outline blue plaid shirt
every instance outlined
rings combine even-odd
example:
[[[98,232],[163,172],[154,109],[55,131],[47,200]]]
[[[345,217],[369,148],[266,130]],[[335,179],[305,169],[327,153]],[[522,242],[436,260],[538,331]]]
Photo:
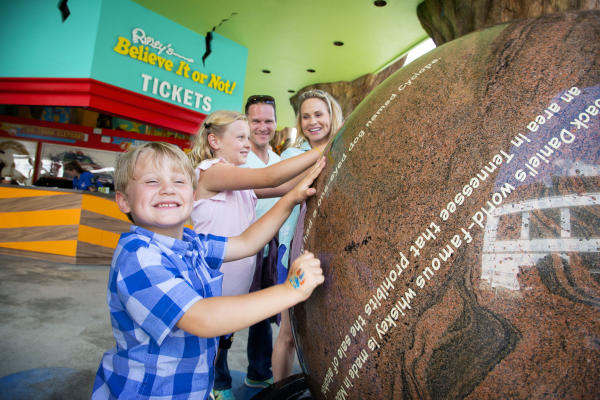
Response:
[[[184,313],[195,303],[201,299],[221,295],[222,275],[219,269],[222,264],[227,238],[210,235],[199,235],[185,227],[182,240],[154,233],[133,225],[130,232],[122,234],[114,254],[109,276],[107,297],[116,347],[103,355],[95,380],[92,399],[207,399],[213,383],[215,355],[219,338],[204,338],[189,334],[175,326]]]

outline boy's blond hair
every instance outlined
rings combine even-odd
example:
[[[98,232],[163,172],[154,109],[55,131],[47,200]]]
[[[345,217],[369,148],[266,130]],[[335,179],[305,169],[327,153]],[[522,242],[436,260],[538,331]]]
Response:
[[[213,134],[221,136],[229,125],[238,120],[247,121],[247,116],[240,112],[224,110],[219,110],[209,114],[201,126],[198,133],[192,139],[192,149],[188,154],[194,168],[202,161],[208,159],[216,158],[214,151],[208,141],[208,135]]]
[[[169,143],[161,142],[147,142],[140,146],[136,147],[121,155],[117,161],[114,177],[114,182],[115,190],[124,194],[129,183],[133,178],[136,163],[141,154],[145,152],[151,152],[156,156],[152,159],[155,164],[165,159],[168,159],[175,162],[187,176],[189,176],[195,192],[197,185],[197,181],[194,170],[186,154],[177,146]]]

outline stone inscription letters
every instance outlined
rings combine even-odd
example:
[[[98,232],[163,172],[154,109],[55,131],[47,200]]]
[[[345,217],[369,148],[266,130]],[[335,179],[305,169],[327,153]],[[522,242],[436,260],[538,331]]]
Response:
[[[529,20],[520,20],[471,33],[439,47],[389,77],[356,108],[332,142],[325,171],[316,182],[317,194],[308,201],[302,243],[322,260],[326,281],[307,301],[295,306],[290,313],[298,354],[312,397],[319,400],[346,399],[415,399],[588,398],[597,393],[600,358],[597,345],[600,338],[600,66],[600,11],[555,14]]]
[[[364,303],[364,314],[357,315],[346,334],[340,333],[343,338],[336,350],[321,384],[321,392],[324,396],[333,389],[336,399],[346,399],[353,388],[353,381],[361,377],[361,370],[370,357],[376,357],[375,351],[379,351],[385,344],[384,339],[392,330],[398,328],[398,321],[405,316],[419,299],[421,289],[430,284],[438,271],[446,265],[459,248],[472,242],[474,230],[484,229],[486,220],[495,210],[503,204],[520,183],[538,175],[541,163],[549,164],[562,148],[573,144],[577,139],[577,131],[588,129],[591,120],[598,117],[600,102],[599,98],[575,111],[577,116],[556,132],[547,143],[529,155],[523,165],[515,166],[511,179],[497,184],[498,190],[492,193],[486,203],[475,206],[470,218],[451,238],[448,243],[441,244],[435,256],[429,260],[413,279],[414,286],[404,289],[402,294],[396,293],[396,282],[410,264],[416,261],[425,247],[434,243],[446,224],[460,207],[466,207],[466,200],[480,188],[483,182],[494,177],[500,168],[511,163],[515,156],[510,149],[501,149],[469,179],[441,209],[436,219],[430,222],[405,252],[399,252],[397,262],[388,268],[385,277]],[[554,102],[535,116],[522,132],[516,134],[510,143],[512,149],[518,148],[525,143],[530,143],[532,138],[541,127],[568,107],[582,91],[576,87],[572,87],[560,95],[560,103]],[[311,215],[304,238],[305,242],[322,201],[348,157],[363,139],[365,133],[362,129],[350,143],[347,153],[343,153],[318,200],[318,205]],[[372,331],[376,334],[366,337],[366,347],[350,352],[349,348],[354,345],[351,339]],[[389,104],[398,96],[393,92],[387,101],[367,120],[366,127],[384,112]],[[402,91],[424,72],[441,60],[435,59],[396,90]],[[348,358],[348,353],[359,354],[347,364],[351,366],[345,371],[340,371],[340,361]],[[399,299],[388,309],[382,309],[382,304],[392,293]]]

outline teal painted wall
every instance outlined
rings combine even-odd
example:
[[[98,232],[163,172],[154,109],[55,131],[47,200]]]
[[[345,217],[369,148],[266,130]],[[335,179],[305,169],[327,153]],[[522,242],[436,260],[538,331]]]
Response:
[[[0,76],[9,77],[60,77],[81,78],[90,77],[97,29],[100,16],[100,0],[72,0],[68,2],[72,14],[63,24],[57,0],[30,0],[0,1],[0,13],[2,20],[0,27],[0,52],[2,59],[0,63]]]
[[[1,1],[0,12],[6,22],[0,28],[0,50],[4,60],[0,65],[0,77],[54,77],[91,78],[206,114],[219,109],[241,110],[248,52],[246,48],[217,34],[213,37],[212,52],[204,65],[201,59],[206,50],[204,37],[128,0],[71,0],[67,3],[71,11],[70,17],[63,23],[57,6],[58,0],[16,0],[12,2]],[[152,47],[150,42],[133,42],[137,39],[160,41],[163,49]],[[142,46],[141,56],[129,52],[133,46],[138,50]],[[154,65],[149,61],[156,56]]]

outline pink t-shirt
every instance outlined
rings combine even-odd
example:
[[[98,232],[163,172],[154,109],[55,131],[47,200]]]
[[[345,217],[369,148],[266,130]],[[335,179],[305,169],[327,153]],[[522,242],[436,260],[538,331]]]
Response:
[[[195,232],[230,237],[239,235],[254,222],[257,197],[253,190],[222,191],[211,198],[195,200],[191,216]],[[224,296],[236,295],[248,293],[253,277],[255,269],[256,255],[239,260],[223,263],[220,270],[224,273],[222,292]],[[217,163],[227,161],[220,159],[203,160],[196,168],[196,176]]]

